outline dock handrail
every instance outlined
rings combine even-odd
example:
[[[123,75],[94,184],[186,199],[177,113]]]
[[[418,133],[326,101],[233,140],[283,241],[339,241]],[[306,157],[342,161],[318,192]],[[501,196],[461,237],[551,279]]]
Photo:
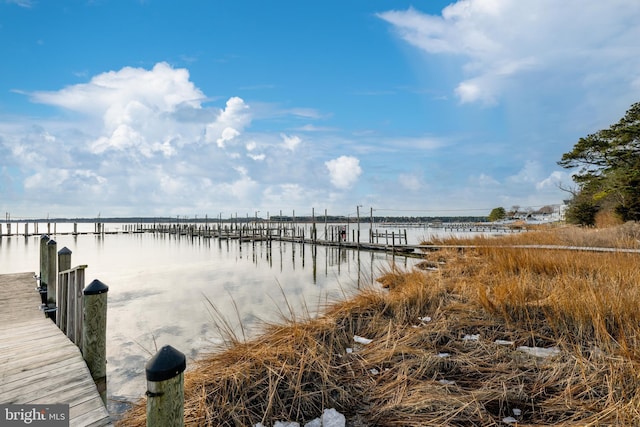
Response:
[[[81,265],[71,268],[71,251],[65,247],[56,253],[57,243],[46,235],[42,235],[41,239],[40,262],[40,275],[35,277],[40,281],[39,291],[42,295],[42,307],[45,313],[68,338],[73,343],[79,348],[90,372],[104,405],[107,401],[106,386],[106,332],[107,298],[108,286],[97,280],[92,281],[89,286],[85,288],[85,271],[88,265]]]

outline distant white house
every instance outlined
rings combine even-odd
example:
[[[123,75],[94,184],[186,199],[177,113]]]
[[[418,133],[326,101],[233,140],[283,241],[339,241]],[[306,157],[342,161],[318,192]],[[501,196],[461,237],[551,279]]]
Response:
[[[512,215],[511,219],[517,221],[525,221],[529,223],[544,223],[562,221],[565,219],[565,214],[568,207],[565,201],[563,204],[547,205],[553,209],[549,212],[524,212],[518,211]]]

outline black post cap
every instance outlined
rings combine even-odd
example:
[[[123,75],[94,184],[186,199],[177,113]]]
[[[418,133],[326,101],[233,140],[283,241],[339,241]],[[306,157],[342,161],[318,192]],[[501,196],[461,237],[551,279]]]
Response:
[[[96,295],[108,292],[108,286],[96,279],[97,280],[93,280],[87,287],[86,286],[83,292],[84,295]]]
[[[158,382],[167,380],[175,377],[186,370],[186,358],[184,354],[169,345],[163,347],[149,360],[145,366],[146,379],[149,381]]]
[[[47,245],[55,245],[58,243],[55,240],[51,239],[47,242]]]
[[[40,238],[42,240],[48,240],[46,241],[50,240],[50,237],[46,234],[42,234]]]
[[[58,251],[58,254],[61,255],[71,255],[72,253],[72,251],[65,246],[66,247],[64,247]]]

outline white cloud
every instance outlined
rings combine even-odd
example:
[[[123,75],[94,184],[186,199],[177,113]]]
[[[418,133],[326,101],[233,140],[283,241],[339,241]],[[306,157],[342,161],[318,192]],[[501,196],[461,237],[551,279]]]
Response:
[[[180,106],[185,105],[195,108],[200,108],[205,96],[189,79],[189,72],[185,69],[174,69],[169,64],[162,62],[155,65],[151,71],[140,68],[125,67],[118,71],[113,71],[102,73],[92,78],[89,83],[70,86],[55,92],[35,92],[30,95],[35,102],[59,106],[73,111],[107,117],[112,117],[115,121],[119,117],[126,121],[127,110],[138,108],[146,108],[160,112],[173,112]]]
[[[285,148],[291,151],[294,151],[298,145],[302,142],[301,138],[297,136],[289,136],[285,134],[281,134],[281,138],[283,139],[283,144]]]
[[[296,129],[296,130],[306,132],[325,132],[336,131],[336,129],[331,127],[323,126],[319,126],[312,124],[306,124],[302,126],[297,128]]]
[[[401,186],[411,191],[418,191],[422,189],[423,185],[420,177],[414,174],[400,174],[398,177],[398,181]]]
[[[462,102],[473,102],[483,98],[488,102],[494,103],[493,95],[488,93],[483,94],[481,87],[478,82],[474,82],[470,80],[459,84],[455,91],[456,94]]]
[[[266,157],[266,155],[264,154],[249,154],[251,153],[247,154],[248,157],[256,161],[263,161]]]
[[[536,183],[536,189],[541,190],[549,188],[555,188],[564,182],[570,181],[570,176],[568,173],[561,171],[554,171],[546,178]]]
[[[475,177],[471,177],[470,181],[479,185],[483,187],[488,187],[497,186],[501,184],[495,179],[489,175],[485,174],[486,173],[481,173],[479,176]]]
[[[217,186],[217,191],[219,191],[228,197],[237,200],[244,201],[249,203],[253,193],[259,189],[259,184],[254,180],[251,177],[243,175],[238,179],[229,183],[224,183]]]
[[[240,135],[240,132],[233,128],[229,127],[226,127],[222,132],[220,136],[216,141],[218,147],[221,148],[225,148],[225,143],[231,141],[236,137]]]
[[[527,183],[529,184],[538,182],[540,178],[543,174],[542,166],[538,161],[528,160],[517,174],[510,176],[507,179],[509,182],[518,184],[521,183]]]
[[[54,188],[58,188],[64,191],[79,191],[94,190],[102,185],[107,183],[107,179],[89,170],[75,170],[71,171],[67,169],[55,168],[49,168],[44,172],[38,172],[26,178],[24,182],[25,188],[29,190],[47,192]]]
[[[280,208],[286,208],[298,206],[302,206],[307,202],[305,200],[309,193],[309,189],[297,183],[284,183],[268,186],[263,192],[263,200],[266,204],[276,206]]]
[[[309,108],[296,108],[290,109],[285,111],[285,113],[289,114],[303,118],[312,119],[317,119],[322,118],[322,114],[320,114],[317,110]]]
[[[384,140],[386,144],[395,149],[424,150],[435,150],[449,144],[445,140],[432,137],[395,137]]]
[[[575,72],[576,64],[580,64],[580,74],[576,80],[586,86],[595,76],[610,83],[618,80],[628,88],[638,76],[640,57],[629,52],[637,52],[637,42],[640,38],[640,3],[635,0],[613,0],[609,2],[585,2],[581,0],[568,0],[561,2],[553,0],[523,1],[519,0],[460,0],[443,9],[441,16],[428,15],[412,8],[401,11],[389,11],[378,14],[380,18],[390,23],[402,39],[428,54],[446,54],[459,56],[466,61],[464,69],[466,77],[458,83],[455,92],[461,102],[495,103],[504,94],[514,77],[529,73],[549,74],[556,77]],[[610,72],[612,62],[620,65]]]
[[[358,159],[351,156],[341,156],[337,158],[326,162],[325,165],[329,171],[331,183],[336,187],[340,189],[350,189],[357,181],[362,172]]]
[[[148,158],[158,154],[167,157],[175,156],[179,147],[203,140],[209,143],[215,142],[219,148],[225,148],[240,136],[252,119],[249,107],[240,97],[229,97],[224,109],[203,109],[201,102],[207,98],[189,79],[189,72],[185,69],[176,69],[163,62],[157,64],[150,70],[139,68],[125,67],[120,70],[102,73],[92,78],[88,83],[73,85],[57,91],[39,91],[31,94],[31,99],[36,102],[57,106],[86,115],[103,123],[102,129],[89,145],[90,151],[95,154],[103,154],[110,151],[143,156]]]
[[[249,107],[242,98],[236,97],[232,97],[227,101],[225,109],[221,111],[214,121],[210,123],[206,126],[206,142],[212,142],[215,140],[219,147],[224,148],[225,143],[237,137],[250,123],[252,119],[251,115],[249,111]]]
[[[142,135],[126,124],[121,124],[115,129],[111,135],[107,137],[103,136],[91,144],[92,153],[99,154],[109,149],[113,149],[122,151],[132,147],[138,147],[147,157],[150,155],[150,151],[145,139]]]
[[[41,91],[30,94],[33,101],[60,107],[88,116],[87,127],[96,132],[88,149],[96,155],[111,151],[148,157],[158,154],[167,157],[175,155],[178,146],[195,142],[202,136],[206,120],[184,120],[184,116],[197,116],[203,111],[201,103],[206,97],[189,79],[189,72],[185,69],[175,69],[166,63],[158,63],[151,70],[129,67],[96,75],[87,83],[69,86],[57,91]],[[219,111],[214,123],[222,124],[231,123],[235,125],[239,121],[233,119],[235,109]],[[223,126],[216,138],[228,138],[230,133],[223,134]],[[239,103],[232,98],[226,105],[234,107]],[[102,127],[96,126],[96,120],[102,123]],[[210,117],[212,113],[204,111]],[[239,122],[246,123],[246,119]]]
[[[27,8],[31,8],[33,6],[33,2],[30,0],[6,0],[7,3],[12,3],[17,5],[21,7]]]
[[[90,145],[90,150],[97,155],[111,150],[137,153],[149,158],[157,153],[167,157],[175,155],[179,146],[196,142],[204,135],[205,142],[215,142],[219,148],[224,148],[238,137],[251,122],[249,108],[240,97],[230,97],[223,110],[203,110],[201,102],[207,98],[189,79],[189,72],[185,69],[175,69],[166,63],[158,63],[150,70],[139,68],[125,67],[118,71],[105,72],[94,77],[87,83],[70,86],[55,92],[33,92],[30,97],[36,102],[49,104],[81,113],[102,121],[103,127],[100,135],[96,137]]]

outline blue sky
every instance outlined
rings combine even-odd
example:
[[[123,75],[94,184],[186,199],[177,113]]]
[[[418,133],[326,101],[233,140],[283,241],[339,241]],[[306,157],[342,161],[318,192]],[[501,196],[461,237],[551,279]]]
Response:
[[[570,173],[555,164],[579,139],[619,120],[631,104],[640,100],[640,8],[638,0],[588,1],[519,0],[401,1],[158,1],[98,0],[90,1],[0,0],[0,212],[9,212],[13,217],[163,215],[202,216],[291,213],[352,214],[358,205],[379,215],[487,215],[493,207],[536,207],[560,203],[568,195],[557,187],[572,185]]]

